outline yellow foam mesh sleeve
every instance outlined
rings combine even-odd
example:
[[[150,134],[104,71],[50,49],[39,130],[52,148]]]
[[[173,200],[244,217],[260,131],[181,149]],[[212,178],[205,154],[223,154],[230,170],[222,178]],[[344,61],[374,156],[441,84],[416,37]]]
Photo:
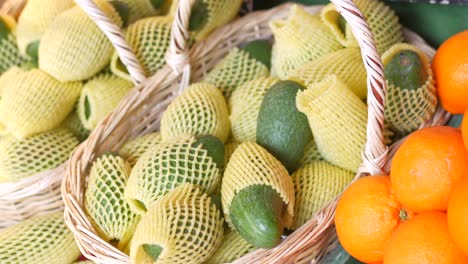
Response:
[[[78,5],[61,13],[51,22],[42,36],[39,48],[39,68],[43,70],[61,82],[85,80],[93,76],[103,69],[109,62],[114,49],[110,41],[92,20]],[[104,0],[95,0],[95,2],[102,11],[116,24],[122,26],[122,21],[118,14],[111,4]]]
[[[138,225],[131,244],[130,253],[130,257],[131,263],[168,263],[166,264],[204,263],[216,250],[222,242],[223,236],[223,221],[220,212],[212,202],[210,197],[191,184],[184,184],[175,189],[153,204],[142,218]],[[147,255],[143,248],[144,244],[161,246],[162,250],[157,261],[154,261],[151,257]]]
[[[331,164],[325,161],[312,161],[312,162],[300,168],[291,175],[292,179],[294,183],[296,198],[293,229],[295,230],[300,227],[312,218],[314,214],[345,189],[346,186],[351,182],[354,177],[354,173]]]
[[[98,231],[101,237],[107,241],[115,241],[119,249],[124,250],[132,236],[138,222],[139,218],[130,208],[126,202],[124,196],[124,192],[125,186],[131,171],[131,168],[127,161],[120,157],[112,154],[108,154],[100,157],[94,161],[90,171],[85,197],[85,207],[87,212]]]
[[[333,164],[351,171],[356,172],[361,163],[361,154],[364,148],[366,141],[367,107],[339,78],[334,75],[330,75],[321,82],[308,86],[306,90],[298,92],[296,99],[296,105],[299,111],[305,114],[308,118],[310,126],[314,136],[314,139],[320,152],[324,159]]]
[[[280,80],[274,77],[261,77],[245,83],[236,89],[229,100],[230,116],[230,120],[233,138],[237,142],[256,141],[257,120],[263,98],[270,87]]]
[[[295,69],[324,55],[335,51],[343,47],[339,43],[328,28],[322,24],[319,17],[309,14],[301,7],[294,5],[291,9],[287,20],[275,20],[270,23],[270,27],[273,33],[275,42],[272,48],[272,64],[271,75],[284,79]]]
[[[151,0],[118,0],[121,2],[126,4],[129,12],[128,23],[132,23],[140,19],[142,19],[148,17],[159,15],[161,12],[161,10],[157,9],[152,5]]]
[[[134,139],[124,144],[118,152],[124,159],[128,161],[131,166],[133,167],[139,159],[141,157],[145,154],[148,149],[153,148],[161,142],[162,140],[161,134],[158,132],[154,132]]]
[[[301,160],[300,161],[300,166],[303,166],[317,160],[323,160],[323,158],[320,153],[316,143],[314,139],[312,139],[306,146],[304,152],[304,154]]]
[[[0,120],[12,134],[19,138],[24,138],[58,127],[73,109],[80,93],[82,86],[81,82],[75,82],[61,83],[46,73],[38,69],[34,69],[30,71],[18,74],[4,87],[0,88],[2,92],[2,99],[0,102]]]
[[[2,97],[3,91],[4,88],[10,85],[16,81],[17,81],[18,75],[25,72],[24,70],[18,67],[14,66],[10,68],[2,74],[0,76],[0,98]]]
[[[14,34],[15,29],[16,25],[14,19],[9,16],[4,14],[0,14],[0,20],[6,23],[10,28],[11,32],[4,38],[0,38],[0,74],[6,71],[10,68],[14,66],[18,66],[24,63],[27,59],[21,55],[17,46],[16,36]]]
[[[15,181],[46,170],[52,169],[60,165],[67,160],[70,154],[79,142],[68,130],[62,128],[39,134],[24,140],[18,139],[11,135],[4,137],[0,140],[0,175],[11,181]]]
[[[224,234],[224,239],[221,245],[217,250],[213,256],[205,264],[215,264],[228,263],[232,262],[241,257],[251,252],[256,249],[256,248],[247,241],[236,231],[229,230]]]
[[[422,86],[414,90],[407,89],[403,89],[387,82],[387,92],[385,110],[385,121],[390,129],[399,137],[405,136],[419,128],[424,123],[430,119],[436,110],[438,102],[436,91],[435,83],[432,72],[429,59],[421,50],[414,46],[409,44],[400,43],[393,46],[382,55],[382,59],[384,66],[388,64],[393,57],[399,52],[405,50],[411,50],[418,54],[428,78]]]
[[[172,22],[172,17],[150,17],[144,19],[138,20],[127,28],[125,36],[128,43],[132,49],[140,63],[143,67],[147,76],[151,76],[166,64],[165,57],[169,46]],[[124,79],[131,80],[131,78],[126,69],[121,62],[115,50],[111,60],[111,69],[114,74]]]
[[[89,260],[87,261],[80,261],[73,263],[76,264],[93,264],[95,263]]]
[[[62,123],[61,126],[68,129],[80,142],[82,142],[86,139],[87,139],[91,131],[90,130],[85,128],[80,119],[76,111],[74,109]]]
[[[51,22],[52,22],[54,18],[64,11],[74,6],[74,0],[28,0],[18,20],[16,33],[16,37],[19,49],[22,54],[26,54],[26,50],[29,44],[39,40],[42,36]]]
[[[402,26],[398,23],[398,17],[392,9],[379,0],[354,0],[355,4],[363,14],[372,32],[378,50],[381,55],[384,52],[391,46],[396,43],[404,41],[403,40]],[[345,47],[357,47],[359,46],[350,28],[348,23],[346,23],[345,32],[340,29],[338,20],[340,16],[333,4],[329,4],[323,8],[320,15],[322,21],[333,33],[338,41]]]
[[[207,83],[196,83],[191,85],[172,102],[162,116],[160,131],[163,139],[166,140],[178,135],[185,134],[202,135],[207,134],[215,136],[222,141],[225,142],[229,136],[230,130],[229,113],[226,101],[219,89],[212,85]]]
[[[17,224],[1,231],[0,232],[0,262],[7,264],[21,263],[22,264],[59,264],[72,263],[79,257],[80,252],[74,241],[73,234],[68,228],[63,218],[63,212],[56,212],[34,217]]]
[[[296,69],[290,74],[289,79],[298,81],[303,83],[307,86],[320,81],[328,75],[333,74],[337,76],[361,99],[367,98],[367,75],[365,67],[362,61],[360,50],[357,48],[345,48],[326,55],[322,56],[310,63],[308,63]]]
[[[133,84],[129,81],[110,74],[102,74],[92,79],[86,83],[81,91],[77,109],[80,119],[86,129],[93,130],[119,103],[133,87]]]
[[[227,56],[216,65],[208,74],[205,78],[204,81],[212,84],[219,88],[227,99],[231,96],[232,92],[238,87],[246,82],[262,77],[269,77],[269,71],[267,67],[255,59],[251,58],[249,54],[245,51],[237,48],[235,48],[229,52]]]
[[[254,185],[265,185],[270,186],[279,193],[284,202],[288,206],[284,214],[283,219],[286,227],[290,227],[293,221],[295,197],[293,184],[291,178],[283,165],[273,156],[269,152],[259,145],[253,142],[244,142],[238,146],[232,155],[225,170],[221,188],[222,203],[224,215],[227,223],[234,229],[233,225],[230,219],[230,205],[235,195],[244,188]]]
[[[220,170],[208,153],[201,145],[194,147],[193,145],[196,141],[195,137],[188,135],[181,135],[181,136],[162,142],[148,150],[137,162],[132,171],[127,184],[125,192],[125,196],[133,211],[139,214],[144,214],[147,208],[159,198],[178,186],[184,183],[191,183],[197,185],[204,191],[208,193],[214,192],[221,179]]]

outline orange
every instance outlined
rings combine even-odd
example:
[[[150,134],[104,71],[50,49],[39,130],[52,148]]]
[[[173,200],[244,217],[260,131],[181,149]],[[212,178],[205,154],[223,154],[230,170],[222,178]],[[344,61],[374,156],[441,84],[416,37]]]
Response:
[[[453,239],[458,246],[468,255],[468,181],[465,180],[456,187],[450,196],[447,212],[448,220],[448,226],[450,234]]]
[[[396,152],[392,163],[390,176],[393,189],[397,199],[403,206],[411,211],[418,213],[437,210],[444,211],[447,209],[449,195],[454,186],[465,176],[468,176],[468,152],[464,146],[460,129],[440,126],[427,128],[422,129],[411,134]]]
[[[390,180],[388,176],[368,176],[360,179],[350,185],[348,189],[344,192],[337,205],[335,220],[336,229],[339,240],[344,248],[350,255],[359,260],[366,263],[382,262],[384,246],[387,240],[398,225],[400,221],[399,213],[400,215],[401,206],[396,200],[392,192]]]
[[[389,239],[384,251],[384,264],[432,263],[443,264],[464,264],[468,263],[468,258],[450,237],[448,230],[446,213],[441,212],[427,212],[415,216],[411,219],[400,224]]]
[[[468,38],[468,29],[455,35],[446,40],[438,49],[432,63],[432,67],[439,97],[442,105],[448,112],[459,114],[464,113],[468,106]]]
[[[468,151],[468,109],[467,112],[464,114],[462,124],[461,123],[462,134],[465,146]]]

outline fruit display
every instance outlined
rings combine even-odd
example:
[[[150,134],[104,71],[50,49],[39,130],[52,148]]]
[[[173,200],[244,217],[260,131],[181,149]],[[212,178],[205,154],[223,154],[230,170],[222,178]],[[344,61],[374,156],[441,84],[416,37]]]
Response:
[[[466,198],[468,178],[468,117],[459,115],[453,117],[446,126],[435,126],[421,129],[410,133],[395,152],[388,175],[369,176],[360,179],[350,185],[344,192],[338,203],[335,218],[336,231],[343,248],[352,256],[365,263],[468,263],[468,252],[466,246],[466,225],[468,208],[466,204]],[[454,48],[468,45],[467,31],[456,34],[448,39],[437,51],[431,65],[425,55],[402,44],[397,44],[384,53],[383,57],[389,92],[387,96],[392,103],[398,97],[396,91],[404,87],[400,94],[408,97],[405,101],[412,105],[411,110],[394,120],[408,120],[398,133],[411,130],[411,122],[419,119],[408,117],[413,114],[420,113],[419,117],[425,119],[425,111],[431,112],[437,100],[433,92],[437,91],[442,105],[447,111],[456,114],[468,111],[468,104],[462,99],[468,88],[465,84],[468,79],[468,70],[462,66],[468,64],[468,58],[462,49],[456,56],[448,47]],[[388,122],[393,126],[392,107],[387,109],[385,113]],[[428,90],[423,93],[419,90],[425,86]],[[393,53],[393,59],[384,59]],[[433,71],[435,76],[435,85],[432,79]],[[428,103],[434,101],[433,106]]]
[[[4,242],[0,247],[0,263],[74,263],[77,259],[79,250],[63,220],[63,205],[60,194],[60,184],[68,157],[115,108],[134,87],[126,68],[120,61],[114,47],[115,39],[111,40],[82,7],[73,1],[51,0],[44,1],[30,0],[26,4],[17,21],[5,14],[0,15],[0,203],[3,212],[0,218],[0,236]],[[142,216],[131,210],[126,194],[127,182],[134,182],[130,171],[144,153],[162,140],[161,133],[131,141],[117,152],[100,156],[92,170],[86,195],[86,211],[98,233],[121,250],[130,249],[129,243]],[[118,1],[92,0],[109,21],[125,32],[124,37],[149,77],[165,64],[170,38],[171,29],[178,1],[126,0]],[[194,150],[199,152],[201,163],[187,163],[187,169],[200,171],[193,173],[195,185],[198,181],[197,176],[206,175],[208,189],[219,189],[220,172],[224,166],[224,144],[216,138],[201,135],[193,140],[193,148],[181,156],[192,155]],[[193,42],[201,40],[217,27],[233,19],[239,12],[241,1],[227,1],[199,0],[193,11]],[[228,138],[229,126],[227,103],[223,100],[220,105],[206,110],[222,111],[216,115],[225,116],[224,123],[220,123],[217,128],[223,141]],[[171,188],[164,185],[163,190],[171,190],[180,185],[178,177]],[[219,98],[223,97],[218,90],[207,88],[208,92],[218,92]],[[229,9],[230,15],[226,16],[222,9]],[[205,173],[206,166],[211,166],[212,171]],[[173,133],[186,132],[176,129]],[[201,87],[202,95],[207,87]],[[205,20],[208,14],[211,20]]]
[[[213,63],[208,71],[177,92],[160,116],[160,130],[134,137],[115,152],[100,154],[91,165],[84,195],[87,202],[83,207],[99,237],[128,255],[131,263],[221,263],[234,261],[257,249],[271,249],[281,244],[285,236],[301,228],[313,219],[321,216],[316,214],[344,192],[337,210],[336,225],[341,244],[323,259],[339,263],[382,262],[385,242],[401,225],[402,220],[423,215],[424,211],[410,209],[413,200],[405,201],[403,197],[408,193],[418,191],[404,175],[366,177],[351,184],[362,163],[362,155],[368,136],[367,74],[360,50],[349,28],[332,5],[325,7],[319,15],[312,15],[300,6],[293,5],[283,18],[272,18],[269,25],[273,38],[246,41],[233,46]],[[436,111],[438,100],[429,55],[417,46],[403,42],[402,30],[394,13],[379,1],[358,2],[365,14],[390,23],[384,35],[379,21],[371,21],[371,29],[376,32],[377,43],[384,67],[388,90],[383,134],[388,145],[410,135],[405,144],[410,144],[413,135],[427,131],[418,129],[431,119]],[[107,188],[114,190],[115,197],[108,203],[108,214],[124,215],[138,223],[124,226],[125,221],[98,223],[101,216],[94,213],[105,195],[98,195]],[[438,184],[439,193],[434,190],[434,200],[426,203],[437,207],[436,200],[445,199],[445,209],[448,203],[448,191],[453,185],[442,185],[460,179],[460,174],[454,173]],[[459,147],[447,146],[447,151],[467,151],[457,136],[445,131],[446,141]],[[405,164],[423,162],[416,158],[420,151],[401,158],[403,165],[399,165],[397,156],[393,165],[407,171]],[[440,221],[442,213],[424,218],[443,230],[448,230],[447,221]],[[95,185],[96,172],[104,170],[102,176],[112,178],[115,185]],[[427,139],[439,153],[458,163],[462,159],[443,152],[436,140]],[[440,244],[452,245],[455,256],[464,256],[448,236],[441,236]],[[126,234],[120,237],[107,235],[110,225]],[[396,181],[413,188],[396,192]],[[380,234],[367,235],[366,229],[376,230],[381,227]],[[333,22],[340,23],[341,36],[335,29]],[[369,217],[369,222],[357,217],[362,213]],[[104,167],[101,162],[117,161]],[[383,11],[379,14],[371,13],[375,8]],[[404,144],[398,152],[401,156],[405,149]],[[428,189],[429,181],[419,189]],[[360,238],[363,243],[353,243]],[[435,169],[426,165],[425,170]],[[420,199],[432,199],[422,195]]]
[[[242,1],[195,0],[190,11],[177,7],[180,1],[127,0],[115,1],[95,0],[96,5],[122,30],[132,51],[149,79],[132,91],[132,77],[108,38],[79,6],[54,3],[57,9],[42,11],[44,23],[30,37],[26,31],[16,51],[20,59],[8,66],[0,78],[0,182],[14,182],[61,165],[82,140],[86,140],[71,157],[62,189],[64,199],[72,199],[66,205],[65,218],[85,256],[104,262],[133,263],[219,263],[232,262],[253,252],[273,252],[291,234],[311,231],[309,224],[314,221],[324,230],[331,230],[322,209],[337,206],[334,221],[339,242],[318,236],[314,238],[322,248],[332,244],[337,247],[315,253],[320,263],[436,263],[467,263],[464,199],[468,172],[468,120],[463,120],[460,128],[437,126],[427,128],[440,104],[451,112],[460,114],[468,110],[460,100],[465,82],[464,65],[445,45],[458,48],[465,39],[464,33],[453,37],[439,49],[433,62],[426,49],[404,42],[403,30],[394,11],[378,0],[354,1],[367,21],[375,38],[376,56],[380,56],[384,72],[379,81],[385,79],[388,92],[370,91],[378,88],[375,79],[368,78],[369,65],[348,23],[333,4],[326,5],[318,14],[311,14],[303,6],[293,5],[281,16],[271,16],[267,26],[270,34],[256,34],[224,45],[210,46],[209,33],[237,16]],[[167,72],[166,59],[180,20],[186,12],[190,14],[184,36],[191,48],[187,67],[168,92],[162,88],[157,95],[144,90],[169,84],[157,74]],[[369,165],[369,137],[377,137],[388,146],[398,146],[388,174],[360,177]],[[27,234],[31,251],[49,255],[53,243],[37,246],[34,234]],[[74,263],[78,256],[75,243],[71,243],[74,250],[59,252],[60,263]],[[200,52],[204,46],[225,51],[214,59],[198,60],[202,55],[210,58],[211,53]],[[159,96],[167,105],[145,105],[143,96]],[[40,215],[10,228],[26,226],[28,230],[48,231],[32,226]],[[371,120],[371,108],[379,108],[384,116],[379,121]],[[291,255],[313,254],[302,252],[284,254],[280,250],[277,255],[286,262]],[[384,95],[385,106],[375,105],[374,94]],[[32,28],[36,20],[23,19],[21,28]],[[125,110],[112,111],[123,98],[127,104]],[[25,253],[23,262],[39,262]],[[449,75],[443,65],[456,63]],[[5,26],[7,34],[14,35],[13,27]],[[76,213],[86,221],[73,221]],[[0,235],[13,236],[4,229]],[[55,243],[66,239],[52,237]],[[292,250],[300,246],[290,243]],[[66,182],[74,180],[72,188]]]

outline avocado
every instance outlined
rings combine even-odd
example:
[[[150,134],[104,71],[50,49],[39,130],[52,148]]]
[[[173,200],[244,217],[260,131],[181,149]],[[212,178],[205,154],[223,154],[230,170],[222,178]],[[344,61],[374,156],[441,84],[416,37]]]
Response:
[[[197,140],[194,144],[193,142],[193,147],[197,147],[199,145],[208,152],[208,156],[210,156],[216,164],[218,168],[222,168],[224,165],[224,153],[225,151],[223,142],[216,137],[211,135],[200,135],[202,136],[197,136]]]
[[[257,121],[257,130],[256,141],[265,148],[283,164],[290,173],[299,167],[306,145],[312,140],[312,133],[306,115],[298,111],[296,104],[296,96],[297,92],[304,89],[302,85],[293,81],[279,81],[268,90],[262,102]]]
[[[162,7],[165,1],[163,0],[150,0],[150,1],[152,5],[155,9],[158,9]]]
[[[109,2],[114,8],[119,15],[122,20],[123,27],[125,27],[128,25],[129,11],[128,5],[126,3],[116,0],[111,0],[113,1],[109,1]]]
[[[282,216],[286,209],[286,205],[278,193],[271,186],[265,185],[252,185],[243,189],[236,194],[233,199],[230,208],[230,217],[234,226],[241,236],[255,247],[264,248],[272,248],[278,244],[282,235],[284,227]]]
[[[0,39],[6,39],[10,33],[11,31],[8,25],[0,15]]]
[[[32,63],[35,63],[33,64],[38,65],[38,54],[40,42],[38,39],[37,41],[36,41],[29,43],[26,49],[26,53],[31,57]]]
[[[347,23],[343,16],[340,14],[338,18],[338,19],[337,23],[338,27],[343,34],[344,35],[346,35],[346,25]]]
[[[191,14],[189,20],[189,30],[192,31],[196,31],[202,29],[208,21],[208,5],[202,0],[195,0],[195,1],[192,7]]]
[[[147,255],[151,257],[154,261],[157,261],[163,249],[163,248],[157,245],[149,244],[143,244],[143,249]]]
[[[266,66],[269,70],[271,67],[271,48],[272,50],[270,43],[266,40],[257,40],[249,43],[245,46],[241,48],[243,50],[247,52],[250,56],[252,58],[260,62]]]
[[[411,90],[415,90],[419,88],[426,82],[428,77],[427,73],[424,68],[420,58],[416,52],[409,50],[403,50],[394,55],[386,66],[384,70],[386,79],[387,79],[388,83],[393,85],[402,89]]]

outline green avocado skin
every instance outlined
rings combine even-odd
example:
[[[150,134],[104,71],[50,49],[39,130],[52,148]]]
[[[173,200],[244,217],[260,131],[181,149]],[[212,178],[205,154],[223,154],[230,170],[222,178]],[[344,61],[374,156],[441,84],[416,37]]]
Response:
[[[122,20],[123,24],[123,27],[125,27],[128,25],[129,9],[127,4],[123,2],[116,0],[111,0],[113,1],[109,1],[109,2],[114,8],[119,15]]]
[[[249,43],[245,46],[241,48],[243,50],[247,52],[251,58],[255,59],[263,64],[269,69],[271,68],[271,50],[272,48],[269,42],[265,40],[257,40]]]
[[[205,26],[208,21],[208,5],[202,0],[195,0],[194,4],[192,5],[191,14],[189,20],[189,30],[191,31],[195,31],[200,30]]]
[[[2,39],[6,39],[10,33],[10,29],[6,23],[2,18],[1,16],[0,19],[0,40]]]
[[[202,148],[206,150],[208,154],[213,160],[216,164],[218,168],[222,168],[224,164],[224,154],[225,152],[224,143],[216,137],[211,135],[203,135],[197,137],[197,142],[193,143],[193,147],[197,147],[198,145],[202,145]]]
[[[415,90],[421,87],[427,80],[428,76],[417,53],[413,51],[409,50],[404,50],[399,52],[393,57],[391,59],[385,67],[385,76],[389,83],[394,85],[402,89],[411,90]]]
[[[160,246],[151,244],[144,244],[142,247],[146,254],[152,258],[153,258],[154,261],[158,260],[159,256],[163,249]]]
[[[306,115],[298,111],[296,107],[296,96],[298,91],[305,88],[298,83],[293,81],[279,81],[268,90],[262,102],[257,122],[256,141],[278,159],[286,168],[291,173],[298,167],[306,146],[308,142],[312,139],[312,135]]]
[[[282,216],[286,206],[279,194],[270,186],[264,185],[252,185],[243,189],[236,194],[231,202],[230,213],[230,218],[236,229],[243,238],[256,247],[261,248],[271,248],[275,246],[279,243],[284,227],[282,220]]]
[[[338,244],[334,249],[325,255],[325,257],[318,263],[321,264],[363,264],[363,263],[357,260],[348,254],[343,248],[341,244]]]

